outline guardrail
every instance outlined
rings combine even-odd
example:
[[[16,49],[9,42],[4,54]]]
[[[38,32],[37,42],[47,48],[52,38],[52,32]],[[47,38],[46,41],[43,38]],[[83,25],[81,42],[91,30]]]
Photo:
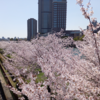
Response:
[[[5,85],[9,84],[10,86],[15,87],[16,85],[17,84],[13,82],[12,79],[9,74],[2,65],[0,61],[0,75],[1,85],[2,91],[4,95],[3,94],[4,100],[18,100],[18,96],[11,91],[10,92],[9,88],[5,87]],[[0,55],[4,60],[4,58],[0,53]]]

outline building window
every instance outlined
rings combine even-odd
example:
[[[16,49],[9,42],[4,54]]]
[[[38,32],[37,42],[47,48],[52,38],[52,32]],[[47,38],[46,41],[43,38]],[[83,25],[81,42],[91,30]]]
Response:
[[[52,17],[55,19],[57,19],[57,16]]]
[[[61,0],[52,0],[55,1],[63,1]]]
[[[57,20],[57,18],[54,18],[54,20]]]
[[[57,20],[57,16],[54,16],[54,20]]]
[[[54,13],[57,13],[57,10],[54,10]]]
[[[57,10],[56,10],[52,13],[57,14]]]
[[[54,17],[57,17],[57,14],[54,14]]]
[[[55,23],[54,21],[54,25],[57,25],[56,21]]]
[[[54,25],[58,24],[56,23],[58,22],[54,22]]]
[[[56,4],[58,3],[53,3]]]
[[[57,20],[54,20],[54,22],[57,22]]]
[[[57,27],[57,25],[54,25],[54,27]]]
[[[54,11],[57,11],[57,8],[54,7]]]

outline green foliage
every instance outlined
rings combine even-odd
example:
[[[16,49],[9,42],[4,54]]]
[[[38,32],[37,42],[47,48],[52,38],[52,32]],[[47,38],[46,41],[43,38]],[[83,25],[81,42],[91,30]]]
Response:
[[[56,76],[60,76],[60,74],[57,74],[55,71],[55,76],[58,77]]]
[[[42,83],[41,87],[45,86],[43,85]]]
[[[84,35],[80,37],[78,36],[74,38],[73,39],[73,40],[78,41],[78,40],[83,41],[83,39],[85,35]]]
[[[33,73],[37,75],[39,71],[41,74],[42,70],[41,72],[41,68],[36,62],[34,65],[34,69]]]
[[[10,38],[10,41],[13,41],[13,38]]]
[[[60,38],[68,38],[68,36],[63,36]]]
[[[16,41],[18,41],[17,37],[15,40]]]
[[[67,87],[68,89],[69,83],[68,81],[66,85],[67,85],[66,89]]]
[[[73,100],[79,100],[75,98],[74,98]]]
[[[35,81],[36,83],[40,82],[44,82],[47,78],[45,77],[44,73],[40,72],[37,76],[36,80]]]
[[[9,58],[11,58],[11,55],[9,54],[5,55]]]
[[[0,56],[0,62],[3,63],[3,59],[1,55]]]
[[[75,41],[80,40],[78,39],[80,38],[76,37],[72,39]]]
[[[68,87],[69,83],[68,81],[66,85],[67,85]]]
[[[30,78],[24,81],[27,83],[27,84],[31,82],[31,79]]]
[[[22,67],[17,67],[18,69],[22,69]]]
[[[3,76],[5,72],[6,76],[8,79],[11,85],[15,88],[16,88],[16,86],[17,82],[13,82],[13,81],[9,73],[2,65],[1,63],[2,70],[3,68],[4,73],[0,70],[2,73]],[[6,79],[5,81],[8,83],[8,81]]]
[[[41,69],[37,68],[35,70],[37,73],[38,71],[41,72]]]
[[[0,47],[0,54],[4,54],[3,48],[2,50]]]

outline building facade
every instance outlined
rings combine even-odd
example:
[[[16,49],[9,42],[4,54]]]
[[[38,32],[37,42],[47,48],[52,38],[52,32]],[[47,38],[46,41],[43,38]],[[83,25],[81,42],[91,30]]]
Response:
[[[29,40],[29,41],[34,38],[36,37],[37,33],[37,20],[33,19],[35,18],[31,18],[27,20],[27,40]]]
[[[75,38],[73,37],[82,36],[83,35],[81,31],[79,30],[65,30],[64,33],[66,33],[65,36],[69,36]]]
[[[55,32],[59,32],[61,29],[61,28],[65,30],[66,28],[66,14],[67,16],[66,9],[66,4],[67,6],[66,2],[67,4],[66,0],[53,0],[52,5],[52,30],[57,31]]]
[[[98,33],[98,31],[100,31],[100,27],[98,27],[100,25],[100,23],[97,22],[97,20],[92,21],[91,23],[93,24],[94,27],[97,29],[93,30],[93,33]],[[87,30],[89,30],[90,29],[89,26],[87,26]],[[97,26],[98,28],[96,28]],[[98,23],[98,24],[97,24]],[[99,25],[98,24],[99,24]]]
[[[38,0],[38,32],[41,33],[46,33],[50,31],[51,31],[52,23],[52,0]]]
[[[51,30],[56,31],[60,31],[61,28],[65,29],[66,27],[66,2],[67,4],[66,0],[38,0],[38,32],[41,33],[47,33],[53,31]]]
[[[95,28],[97,25],[97,20],[95,20],[91,22]],[[89,26],[87,26],[87,29],[89,29]]]

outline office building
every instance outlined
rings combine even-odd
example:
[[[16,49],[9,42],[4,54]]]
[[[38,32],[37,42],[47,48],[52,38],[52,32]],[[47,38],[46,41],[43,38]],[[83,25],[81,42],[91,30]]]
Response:
[[[56,31],[60,31],[62,27],[64,30],[66,27],[66,2],[67,4],[66,0],[38,0],[38,32],[41,33],[47,33],[53,31],[51,30]]]
[[[52,0],[38,0],[38,32],[41,33],[46,33],[51,31],[52,23]]]
[[[99,28],[100,23],[97,22],[97,20],[94,20],[91,22],[96,29],[92,31],[94,32],[92,33],[98,33],[99,30],[100,32],[100,26]],[[88,31],[90,28],[88,24],[87,29]],[[97,23],[98,23],[98,24],[97,25]]]
[[[69,36],[74,38],[75,37],[83,35],[82,31],[78,30],[65,30],[64,33],[66,33],[65,36]]]
[[[97,20],[95,20],[91,22],[95,28],[97,25]],[[87,26],[87,29],[89,29],[89,26]]]
[[[52,5],[52,20],[53,18],[52,23],[52,30],[53,30],[57,32],[58,32],[62,29],[61,28],[65,30],[66,28],[66,14],[67,16],[66,9],[66,2],[67,4],[66,0],[53,0]]]
[[[34,38],[36,37],[37,33],[37,20],[33,19],[35,18],[31,18],[27,20],[27,40],[29,40],[29,41]]]

